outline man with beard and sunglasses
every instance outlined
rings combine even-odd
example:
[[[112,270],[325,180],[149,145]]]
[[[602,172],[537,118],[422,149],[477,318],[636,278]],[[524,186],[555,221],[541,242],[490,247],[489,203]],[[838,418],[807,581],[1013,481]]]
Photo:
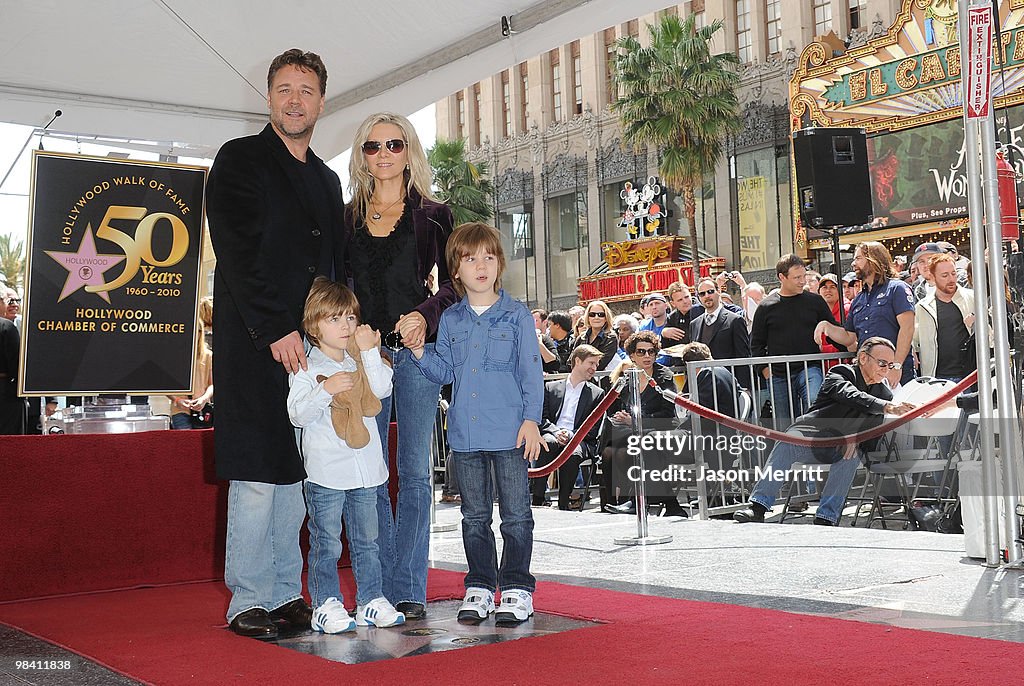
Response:
[[[218,362],[213,371],[217,393],[217,428],[214,436],[218,477],[229,481],[227,521],[225,582],[232,594],[227,613],[230,629],[238,635],[266,639],[277,637],[280,626],[291,629],[309,629],[312,612],[302,596],[299,532],[306,513],[301,484],[306,475],[286,407],[289,374],[307,367],[301,328],[303,306],[315,276],[332,276],[343,218],[343,204],[339,179],[309,147],[315,124],[323,110],[327,71],[318,55],[293,48],[274,59],[268,71],[268,105],[270,122],[259,134],[225,142],[213,163],[207,188],[207,212],[213,245],[218,259],[214,279],[216,306],[214,314]]]

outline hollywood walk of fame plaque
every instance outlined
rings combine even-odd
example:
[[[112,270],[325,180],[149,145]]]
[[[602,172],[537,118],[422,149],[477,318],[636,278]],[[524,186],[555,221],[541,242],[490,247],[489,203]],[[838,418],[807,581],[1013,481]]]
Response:
[[[207,168],[156,162],[147,162],[33,151],[26,289],[23,313],[19,393],[23,395],[64,395],[189,393],[192,387],[193,359],[196,347],[200,263],[203,242],[204,192]]]

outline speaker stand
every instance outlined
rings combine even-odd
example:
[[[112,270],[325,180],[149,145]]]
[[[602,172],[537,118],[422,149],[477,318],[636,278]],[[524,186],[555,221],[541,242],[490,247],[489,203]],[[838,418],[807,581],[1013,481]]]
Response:
[[[843,269],[840,250],[840,230],[844,227],[836,226],[828,227],[824,230],[828,231],[832,246],[834,264],[837,271],[836,277],[839,282],[838,286],[840,302],[839,313],[839,327],[845,326],[845,311],[844,302],[845,298],[842,279],[843,275]]]

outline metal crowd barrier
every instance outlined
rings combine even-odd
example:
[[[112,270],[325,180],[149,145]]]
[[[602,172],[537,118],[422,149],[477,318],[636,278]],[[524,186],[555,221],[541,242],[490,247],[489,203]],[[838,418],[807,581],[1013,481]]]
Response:
[[[724,368],[733,376],[732,403],[743,421],[765,425],[778,431],[785,431],[795,418],[803,414],[813,401],[824,374],[821,366],[832,360],[839,362],[852,358],[854,353],[829,353],[691,361],[686,363],[687,388],[691,400],[710,409],[721,407],[718,385],[713,383],[711,398],[698,398],[696,379],[700,369]],[[693,469],[694,481],[683,488],[682,494],[695,493],[701,520],[729,514],[746,506],[752,489],[756,482],[753,476],[758,468],[764,468],[773,444],[769,441],[743,441],[741,434],[724,433],[695,413],[691,413],[690,427],[694,462]],[[766,379],[758,370],[759,365],[785,365],[785,376]],[[815,370],[821,371],[816,384],[803,383],[802,393],[798,391],[797,379],[815,375]],[[727,450],[707,449],[710,442],[718,449],[724,442],[730,446]],[[750,380],[750,388],[742,387],[737,377]]]

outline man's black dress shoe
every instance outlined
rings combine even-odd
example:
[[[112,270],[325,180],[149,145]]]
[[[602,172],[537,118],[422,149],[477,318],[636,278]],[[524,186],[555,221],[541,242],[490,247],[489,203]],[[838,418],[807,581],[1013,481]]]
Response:
[[[688,517],[689,515],[687,511],[677,502],[675,503],[669,503],[665,505],[661,516],[667,516]]]
[[[415,620],[422,619],[426,614],[426,608],[424,604],[410,601],[404,601],[398,603],[395,607],[395,609],[404,614],[407,620]]]
[[[230,630],[241,636],[254,638],[267,639],[276,638],[278,634],[278,629],[271,620],[268,612],[261,608],[253,608],[237,615],[231,622],[229,626]]]
[[[269,616],[272,621],[283,621],[287,623],[291,629],[311,629],[312,609],[303,599],[299,598],[288,603],[270,612]]]
[[[740,523],[752,523],[750,522],[763,523],[765,520],[765,512],[754,508],[744,508],[733,513],[733,520]]]
[[[636,515],[636,507],[634,501],[629,501],[619,505],[604,505],[604,511],[613,514],[625,514]]]
[[[813,523],[816,525],[827,526],[833,527],[839,525],[836,523],[834,523],[829,520],[822,517],[815,516]]]

